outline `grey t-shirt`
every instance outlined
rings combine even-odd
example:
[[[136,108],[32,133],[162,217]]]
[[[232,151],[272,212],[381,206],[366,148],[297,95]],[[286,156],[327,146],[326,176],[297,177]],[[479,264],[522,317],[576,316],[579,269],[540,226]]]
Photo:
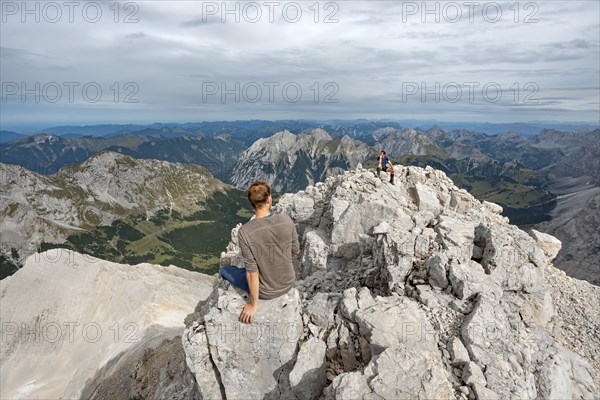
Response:
[[[291,256],[299,253],[299,245],[297,232],[294,223],[288,215],[278,214],[265,218],[255,218],[243,225],[238,232],[238,239],[245,265],[246,270],[250,272],[259,271],[259,295],[263,298],[274,298],[289,292],[295,281],[295,272]]]

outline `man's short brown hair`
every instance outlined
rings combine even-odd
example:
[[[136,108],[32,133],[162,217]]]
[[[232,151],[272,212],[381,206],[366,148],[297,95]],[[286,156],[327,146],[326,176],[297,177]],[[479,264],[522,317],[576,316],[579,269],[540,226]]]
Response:
[[[271,194],[271,189],[269,185],[266,181],[262,180],[257,180],[250,186],[247,192],[248,199],[254,210],[255,209],[262,206],[267,203],[268,198]]]

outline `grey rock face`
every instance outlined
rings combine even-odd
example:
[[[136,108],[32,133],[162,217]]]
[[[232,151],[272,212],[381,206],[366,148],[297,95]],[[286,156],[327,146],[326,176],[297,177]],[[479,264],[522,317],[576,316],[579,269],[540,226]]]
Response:
[[[28,257],[22,269],[0,281],[0,317],[2,321],[0,355],[0,399],[24,398],[46,399],[67,398],[193,398],[197,391],[192,384],[193,379],[184,361],[184,355],[179,336],[185,326],[183,320],[200,299],[204,299],[210,294],[214,277],[170,266],[166,267],[149,264],[126,265],[114,263],[64,249],[54,249]]]
[[[205,333],[208,321],[236,321],[240,311],[228,305],[241,304],[241,296],[234,301],[233,292],[220,290],[194,319],[196,323],[187,329],[187,360],[204,395],[235,397],[239,392],[230,376],[258,381],[255,397],[268,398],[276,393],[281,397],[315,399],[360,398],[364,399],[433,398],[480,399],[595,398],[600,374],[600,355],[594,346],[598,341],[600,314],[593,311],[600,298],[600,291],[559,274],[551,263],[558,245],[554,238],[533,232],[532,236],[509,224],[498,205],[479,202],[463,190],[458,190],[444,174],[433,169],[397,166],[395,186],[360,167],[325,180],[298,193],[282,195],[274,211],[292,216],[302,239],[296,287],[300,298],[293,308],[268,309],[271,318],[299,321],[301,332],[294,339],[294,350],[286,347],[285,356],[265,366],[263,359],[238,363],[219,361],[216,357],[237,360],[247,349],[226,346]],[[233,241],[227,253],[231,257],[239,250]],[[255,349],[272,348],[270,343],[258,342]],[[568,314],[569,305],[581,316],[576,318]],[[577,299],[579,289],[587,295],[581,302]],[[590,310],[591,321],[582,317],[586,310]],[[269,373],[258,376],[258,368],[264,368]],[[566,320],[573,328],[563,326]]]
[[[195,321],[186,329],[182,338],[188,364],[195,375],[203,398],[269,398],[277,399],[284,393],[289,392],[289,375],[297,350],[298,343],[303,331],[300,300],[297,289],[293,289],[285,295],[272,300],[260,300],[259,308],[252,324],[243,324],[239,322],[240,306],[247,303],[247,297],[231,285],[223,282],[215,287],[215,291],[204,308],[205,314],[200,313],[200,319]]]
[[[364,143],[345,136],[338,140],[334,140],[328,133],[321,129],[314,129],[308,132],[296,135],[286,130],[265,138],[259,139],[240,155],[234,166],[230,178],[231,183],[241,188],[246,188],[254,181],[258,179],[264,179],[271,182],[273,189],[280,192],[295,191],[304,188],[297,185],[313,185],[329,176],[337,174],[347,169],[354,168],[370,156],[371,150],[369,146]]]
[[[586,190],[589,198],[582,204],[563,207],[554,211],[555,217],[551,220],[540,224],[535,228],[558,238],[562,243],[562,248],[555,254],[554,264],[566,272],[569,276],[579,279],[584,279],[596,285],[600,285],[600,233],[597,228],[600,224],[600,188],[595,186]],[[557,244],[545,242],[539,246],[547,249],[551,248],[550,252],[554,253]],[[539,232],[534,235],[540,237]],[[568,198],[564,202],[569,203]]]
[[[299,400],[309,400],[317,398],[326,384],[326,365],[325,361],[326,347],[325,343],[315,338],[311,338],[302,345],[298,353],[296,362],[289,378],[291,387],[294,394]]]

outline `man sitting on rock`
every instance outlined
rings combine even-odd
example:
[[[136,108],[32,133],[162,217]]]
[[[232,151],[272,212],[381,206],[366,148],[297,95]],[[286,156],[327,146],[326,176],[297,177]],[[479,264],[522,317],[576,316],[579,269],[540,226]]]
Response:
[[[221,276],[233,284],[249,293],[249,304],[244,305],[240,317],[240,322],[251,323],[258,306],[258,299],[272,299],[285,294],[291,289],[295,281],[295,271],[292,261],[292,255],[299,255],[298,237],[295,225],[289,216],[284,214],[273,215],[270,211],[272,204],[271,190],[267,182],[259,180],[250,185],[247,193],[249,201],[255,212],[255,218],[243,225],[238,232],[238,241],[244,260],[245,268],[234,266],[224,266],[220,271]]]

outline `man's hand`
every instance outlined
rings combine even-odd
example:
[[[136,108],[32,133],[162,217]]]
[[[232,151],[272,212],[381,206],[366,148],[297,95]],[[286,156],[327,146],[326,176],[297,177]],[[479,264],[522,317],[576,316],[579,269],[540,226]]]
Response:
[[[243,323],[248,323],[248,324],[252,323],[252,320],[257,310],[257,306],[252,304],[246,304],[242,306],[239,307],[243,307],[239,320]]]

